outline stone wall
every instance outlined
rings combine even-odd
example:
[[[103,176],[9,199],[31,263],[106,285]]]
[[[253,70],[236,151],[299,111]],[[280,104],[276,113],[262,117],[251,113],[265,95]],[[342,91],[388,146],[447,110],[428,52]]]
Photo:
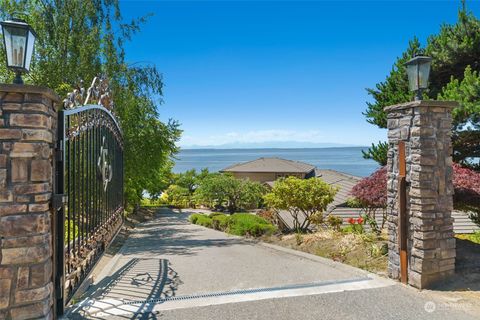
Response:
[[[0,85],[0,319],[48,319],[53,317],[52,307],[53,303],[52,258],[52,214],[50,202],[53,190],[54,144],[56,133],[56,118],[55,103],[59,101],[58,97],[49,89],[34,86],[16,85]]]
[[[453,221],[451,214],[453,207],[453,201],[451,127],[451,110],[456,104],[451,102],[433,101],[416,101],[408,103],[389,107],[385,109],[388,114],[388,133],[389,147],[387,168],[388,172],[388,209],[389,255],[388,273],[390,277],[396,279],[400,279],[400,266],[398,236],[398,141],[405,140],[406,158],[406,166],[408,233],[407,251],[408,255],[408,283],[419,288],[425,288],[454,273],[455,265],[455,240],[453,232]]]

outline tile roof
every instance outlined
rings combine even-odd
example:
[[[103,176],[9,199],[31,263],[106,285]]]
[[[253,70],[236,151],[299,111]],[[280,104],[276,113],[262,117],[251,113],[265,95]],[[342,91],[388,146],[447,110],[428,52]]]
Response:
[[[327,169],[316,169],[316,177],[321,179],[330,185],[335,186],[339,188],[334,200],[330,205],[328,211],[334,210],[334,208],[343,204],[351,197],[350,193],[352,189],[362,178],[344,173],[333,170]]]
[[[308,173],[315,169],[315,166],[305,163],[297,161],[290,160],[278,158],[260,158],[255,160],[247,162],[236,164],[221,170],[221,172],[274,172],[297,173]]]

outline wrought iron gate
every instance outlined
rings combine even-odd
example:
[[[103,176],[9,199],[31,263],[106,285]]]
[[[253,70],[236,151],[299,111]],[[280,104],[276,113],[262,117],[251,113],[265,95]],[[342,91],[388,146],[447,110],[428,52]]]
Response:
[[[80,86],[64,100],[64,110],[58,113],[58,149],[56,167],[56,195],[53,200],[54,206],[58,208],[56,219],[56,247],[55,260],[56,304],[57,314],[61,315],[65,306],[87,276],[123,223],[123,143],[122,132],[113,111],[113,104],[110,99],[107,80],[103,78],[95,78],[87,92]]]

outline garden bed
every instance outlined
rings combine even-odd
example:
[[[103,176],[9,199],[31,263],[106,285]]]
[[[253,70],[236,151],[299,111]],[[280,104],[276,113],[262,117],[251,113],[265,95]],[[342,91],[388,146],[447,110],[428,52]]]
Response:
[[[253,214],[247,213],[236,213],[231,215],[227,215],[222,213],[212,213],[208,215],[199,213],[190,215],[189,220],[191,223],[221,231],[231,234],[241,236],[259,237],[265,235],[271,235],[277,231],[276,227],[264,219]]]
[[[314,233],[306,234],[278,234],[277,228],[266,220],[262,218],[249,213],[238,213],[231,215],[227,215],[220,213],[214,213],[208,214],[196,213],[189,216],[189,221],[195,224],[221,231],[235,235],[257,238],[262,241],[324,257],[372,272],[385,275],[387,268],[387,239],[386,234],[378,234],[367,232],[362,233],[352,232],[351,228],[346,228],[342,231],[335,231],[330,229],[318,231]]]
[[[361,234],[353,233],[346,233],[341,231],[325,230],[321,230],[311,234],[296,234],[265,236],[261,239],[266,242],[301,251],[327,258],[372,272],[384,275],[386,274],[388,257],[387,256],[387,239],[385,234],[377,235],[373,233],[365,233]]]

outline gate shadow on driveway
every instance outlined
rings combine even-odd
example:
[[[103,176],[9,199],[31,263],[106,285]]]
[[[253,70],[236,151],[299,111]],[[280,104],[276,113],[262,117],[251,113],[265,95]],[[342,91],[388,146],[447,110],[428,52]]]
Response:
[[[129,305],[135,301],[135,311],[128,315],[119,316],[115,314],[116,319],[156,319],[155,315],[151,312],[152,304],[147,301],[158,299],[163,299],[175,296],[178,287],[182,282],[177,273],[173,270],[169,261],[165,259],[148,259],[134,258],[129,260],[113,274],[102,279],[99,283],[94,285],[84,296],[89,297],[78,305],[67,318],[72,319],[109,319],[114,316],[113,310],[118,309],[130,310]],[[102,314],[100,317],[95,314]]]
[[[241,244],[246,244],[251,245],[251,243],[240,238],[234,237],[225,238],[225,233],[218,233],[218,237],[210,235],[202,237],[198,230],[203,228],[196,225],[192,225],[187,219],[190,214],[180,213],[166,213],[170,211],[164,211],[164,214],[160,213],[156,217],[161,217],[161,221],[157,219],[149,222],[143,223],[141,227],[133,231],[121,251],[122,255],[126,256],[133,255],[138,255],[140,247],[142,255],[164,255],[187,256],[195,255],[203,249],[211,247],[226,247]]]

